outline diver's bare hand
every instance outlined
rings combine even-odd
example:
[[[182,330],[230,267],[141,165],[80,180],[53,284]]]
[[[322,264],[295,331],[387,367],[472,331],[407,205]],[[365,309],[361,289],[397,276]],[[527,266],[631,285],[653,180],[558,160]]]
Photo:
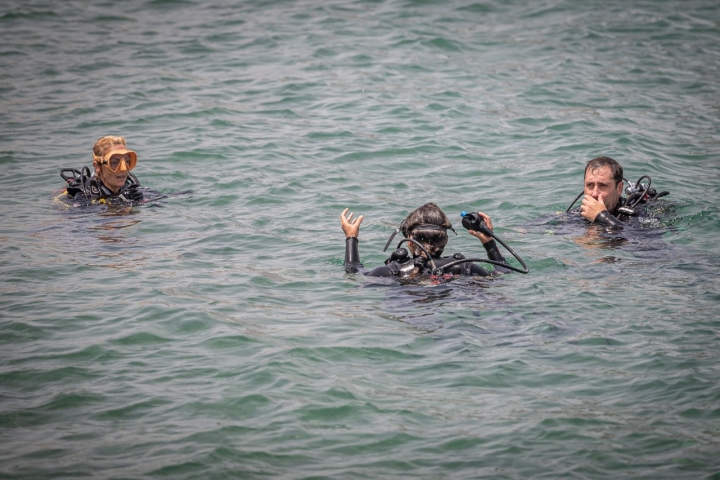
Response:
[[[582,204],[580,208],[580,212],[581,216],[591,222],[594,222],[597,216],[602,212],[607,210],[602,194],[599,195],[597,200],[590,195],[586,194],[583,199]]]
[[[492,237],[484,234],[480,232],[469,230],[468,232],[473,236],[481,240],[482,243],[484,244],[492,240]],[[491,219],[488,215],[482,212],[476,212],[482,219],[487,226],[490,231],[493,231],[493,227]]]
[[[364,215],[361,215],[353,220],[353,214],[351,211],[347,216],[348,208],[345,208],[340,216],[341,225],[346,237],[358,237],[360,225],[363,221]]]

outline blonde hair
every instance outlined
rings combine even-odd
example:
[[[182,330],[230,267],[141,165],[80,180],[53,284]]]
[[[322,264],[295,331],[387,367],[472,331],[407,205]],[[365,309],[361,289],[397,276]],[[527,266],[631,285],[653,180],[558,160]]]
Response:
[[[112,150],[117,146],[121,146],[125,149],[127,149],[126,141],[124,137],[120,136],[104,136],[97,140],[93,148],[93,163],[99,165],[104,158],[104,155],[108,152]]]

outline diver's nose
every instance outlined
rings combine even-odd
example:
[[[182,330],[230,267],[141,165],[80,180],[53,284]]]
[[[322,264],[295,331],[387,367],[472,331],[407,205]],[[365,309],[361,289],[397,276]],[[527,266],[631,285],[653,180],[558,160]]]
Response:
[[[120,165],[118,167],[118,172],[125,172],[129,171],[128,164],[128,160],[123,159],[123,160],[120,161]]]

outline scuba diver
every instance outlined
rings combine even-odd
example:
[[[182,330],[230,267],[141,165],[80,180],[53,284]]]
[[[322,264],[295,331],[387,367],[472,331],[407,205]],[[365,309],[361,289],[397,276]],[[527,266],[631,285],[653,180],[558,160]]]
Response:
[[[128,149],[125,138],[120,136],[104,136],[97,140],[93,148],[93,161],[94,173],[88,167],[84,167],[79,171],[75,169],[61,169],[60,175],[67,184],[66,191],[58,198],[67,203],[78,204],[78,200],[84,204],[95,203],[130,205],[144,203],[143,188],[135,175],[131,173],[137,163],[137,153]]]
[[[347,214],[347,208],[340,214],[341,226],[346,236],[346,247],[344,264],[346,272],[351,273],[362,271],[365,275],[379,277],[398,277],[402,278],[423,275],[430,276],[455,275],[488,276],[493,274],[472,262],[485,262],[496,266],[495,273],[507,273],[513,271],[528,273],[528,269],[523,260],[492,232],[492,222],[489,216],[481,212],[467,214],[463,212],[462,224],[470,233],[481,241],[487,253],[487,258],[467,258],[459,252],[449,257],[441,257],[448,240],[447,229],[455,232],[450,221],[443,211],[435,203],[428,203],[418,208],[407,216],[391,236],[385,246],[385,252],[397,233],[402,233],[405,238],[399,242],[395,250],[383,265],[370,271],[364,271],[364,267],[360,261],[358,246],[358,234],[364,215],[353,219],[353,213]],[[495,238],[523,265],[524,270],[509,265],[498,249]],[[400,247],[407,242],[407,248]]]
[[[622,166],[612,158],[604,156],[600,156],[589,161],[586,166],[584,177],[584,190],[575,199],[565,212],[569,212],[580,197],[583,196],[582,205],[573,211],[592,223],[596,222],[609,226],[620,226],[631,217],[645,215],[645,206],[650,201],[668,195],[667,191],[658,193],[651,185],[652,181],[648,175],[641,176],[636,183],[628,182],[629,186],[625,190],[627,198],[622,197],[624,183]],[[647,185],[641,183],[644,178],[648,181]]]

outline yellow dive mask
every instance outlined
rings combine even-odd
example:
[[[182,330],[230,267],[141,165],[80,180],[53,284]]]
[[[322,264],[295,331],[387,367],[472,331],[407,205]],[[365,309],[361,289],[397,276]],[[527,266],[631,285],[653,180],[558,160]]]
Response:
[[[127,149],[123,146],[118,146],[119,148],[114,149],[106,153],[100,163],[107,166],[112,172],[125,171],[130,171],[134,169],[137,163],[137,156],[136,152]],[[121,169],[121,165],[125,165],[125,169]]]

